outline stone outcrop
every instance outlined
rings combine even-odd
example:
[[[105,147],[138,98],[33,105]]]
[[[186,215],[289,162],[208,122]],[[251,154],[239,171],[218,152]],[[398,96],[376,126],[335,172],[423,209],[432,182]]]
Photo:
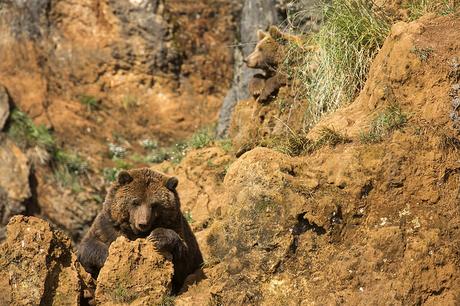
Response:
[[[259,72],[258,70],[250,69],[243,63],[243,59],[247,57],[252,51],[257,41],[257,30],[261,29],[265,30],[270,25],[277,24],[281,21],[281,17],[277,9],[275,0],[245,0],[241,13],[240,21],[238,29],[239,33],[238,47],[234,50],[234,75],[232,85],[225,97],[221,108],[217,130],[218,135],[222,137],[226,135],[230,122],[231,115],[235,106],[238,101],[249,98],[248,86],[249,82],[255,74]]]
[[[161,301],[167,299],[171,292],[172,286],[173,265],[169,254],[161,254],[157,253],[152,243],[142,239],[138,239],[135,241],[130,241],[124,237],[119,237],[116,241],[112,243],[109,249],[109,255],[104,266],[101,270],[97,280],[96,297],[96,301],[98,305],[156,305],[161,304]]]
[[[32,195],[29,183],[30,169],[28,159],[25,155],[11,140],[7,139],[4,135],[0,135],[0,171],[3,173],[0,177],[0,240],[4,238],[4,227],[12,216],[18,214],[25,213],[26,209],[25,201],[29,199]]]
[[[71,241],[60,232],[52,229],[48,223],[35,217],[16,216],[12,218],[7,227],[7,240],[0,247],[0,305],[79,305],[84,292],[91,283],[91,279],[76,260],[76,256],[71,250]]]

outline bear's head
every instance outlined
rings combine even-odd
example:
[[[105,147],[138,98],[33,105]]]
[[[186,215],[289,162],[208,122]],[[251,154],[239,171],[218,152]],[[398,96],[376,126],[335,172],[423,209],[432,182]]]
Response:
[[[262,69],[266,71],[274,70],[280,62],[282,49],[281,51],[282,46],[286,44],[288,40],[288,36],[280,31],[276,26],[270,26],[268,33],[261,30],[257,31],[258,42],[253,52],[246,57],[244,61],[249,68]]]
[[[178,182],[177,178],[167,176],[147,168],[127,170],[120,171],[115,182],[112,185],[109,191],[104,204],[104,208],[109,215],[115,226],[118,226],[126,236],[145,237],[154,229],[159,227],[168,228],[172,228],[177,225],[180,219],[180,203],[176,189]]]

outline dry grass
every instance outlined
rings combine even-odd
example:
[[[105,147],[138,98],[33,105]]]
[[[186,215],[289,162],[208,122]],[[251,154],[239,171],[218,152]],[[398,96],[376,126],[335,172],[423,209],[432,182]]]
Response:
[[[460,0],[412,0],[407,3],[406,8],[408,11],[410,20],[415,20],[428,13],[433,13],[441,15],[445,15],[457,12],[460,7]]]
[[[299,29],[288,29],[305,38],[299,43],[290,43],[284,62],[279,70],[290,78],[296,99],[307,100],[309,105],[304,121],[304,130],[309,130],[324,114],[334,110],[343,105],[352,101],[363,87],[366,79],[371,62],[379,50],[389,31],[390,23],[389,19],[372,1],[358,0],[336,0],[323,3],[323,16],[325,21],[319,32],[310,35],[306,33],[298,32]],[[317,46],[315,51],[311,51],[311,45]]]

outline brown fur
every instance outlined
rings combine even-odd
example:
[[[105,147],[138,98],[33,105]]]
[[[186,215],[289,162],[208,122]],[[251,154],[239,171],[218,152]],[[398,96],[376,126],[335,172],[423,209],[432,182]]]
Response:
[[[200,267],[203,262],[202,256],[195,238],[188,224],[180,210],[180,200],[175,189],[178,183],[176,178],[163,175],[148,168],[143,168],[126,171],[121,171],[109,190],[104,203],[103,208],[84,237],[78,249],[78,258],[87,271],[96,278],[108,255],[108,249],[111,243],[118,237],[122,235],[132,240],[139,238],[147,238],[154,243],[158,250],[170,252],[173,256],[174,271],[173,284],[173,290],[177,292],[182,285],[186,277]]]
[[[270,26],[268,33],[260,30],[257,32],[259,40],[254,50],[244,61],[249,68],[262,69],[266,75],[256,74],[249,84],[249,91],[256,100],[257,101],[262,103],[268,101],[271,96],[275,94],[279,88],[286,85],[287,82],[286,77],[278,72],[278,66],[281,63],[286,52],[286,47],[289,42],[300,43],[300,39],[296,36],[287,34],[282,32],[276,26]]]

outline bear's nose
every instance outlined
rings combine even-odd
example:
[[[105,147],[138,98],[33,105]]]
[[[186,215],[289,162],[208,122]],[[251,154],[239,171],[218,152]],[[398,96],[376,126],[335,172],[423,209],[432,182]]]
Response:
[[[139,230],[144,231],[148,230],[149,229],[149,225],[146,221],[145,224],[143,221],[142,223],[138,223],[138,226]]]

